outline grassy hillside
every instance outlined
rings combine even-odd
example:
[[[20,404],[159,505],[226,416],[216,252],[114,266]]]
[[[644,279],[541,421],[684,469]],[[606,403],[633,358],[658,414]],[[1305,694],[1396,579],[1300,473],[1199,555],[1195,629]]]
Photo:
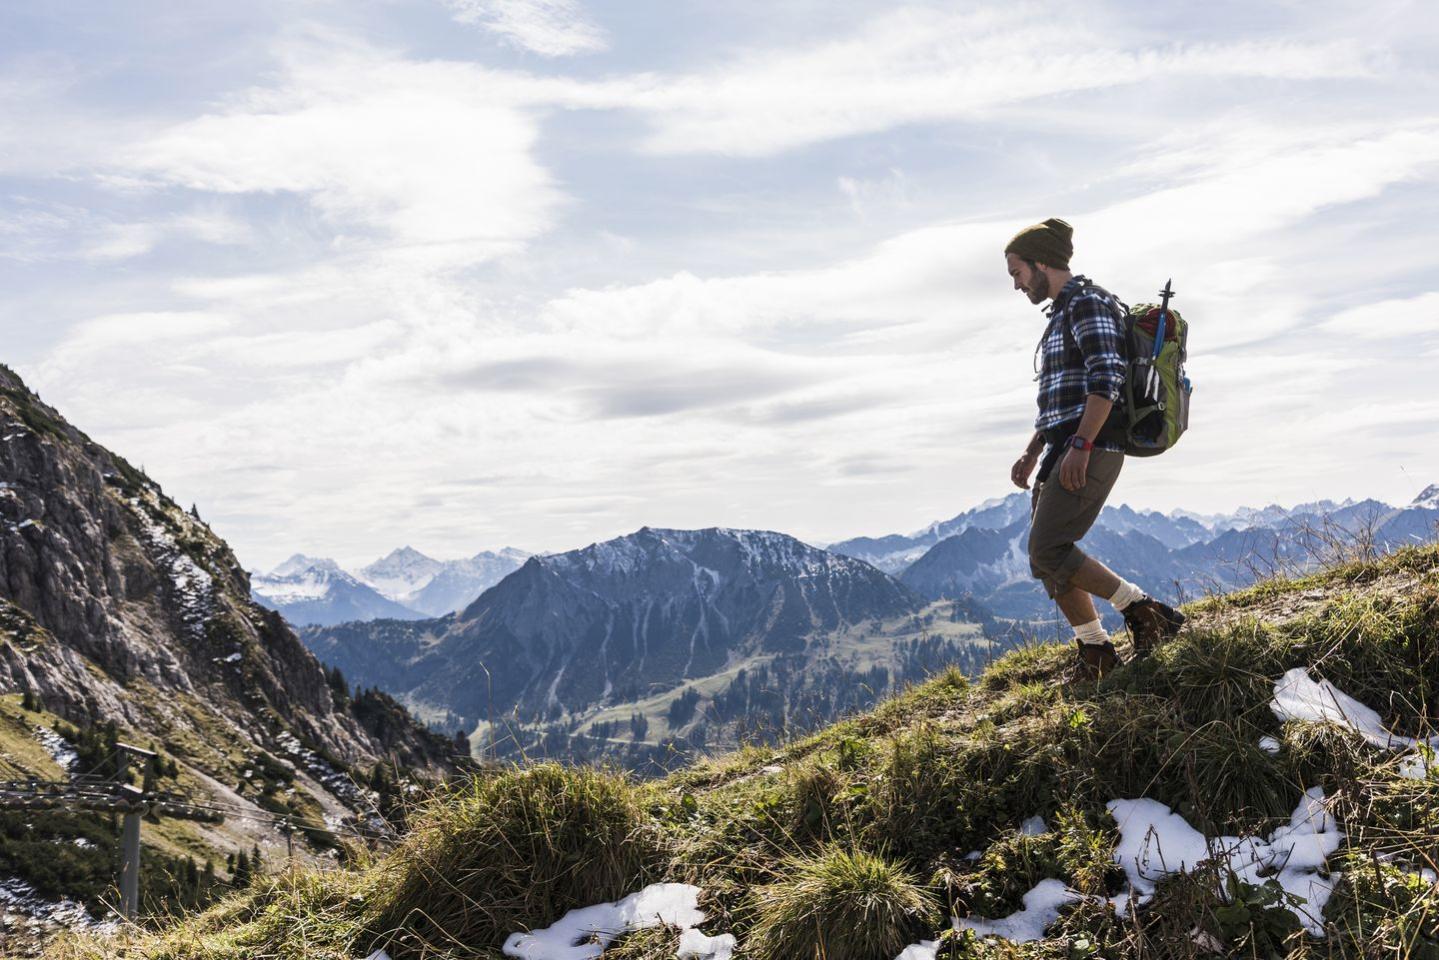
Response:
[[[1040,941],[1021,945],[964,934],[941,938],[939,957],[1439,957],[1439,891],[1421,870],[1439,865],[1439,773],[1415,780],[1401,776],[1401,754],[1374,747],[1342,724],[1280,721],[1270,707],[1278,679],[1299,666],[1376,710],[1388,730],[1426,735],[1439,715],[1439,549],[1428,547],[1190,605],[1191,627],[1142,664],[1121,668],[1096,685],[1071,682],[1071,650],[1051,644],[1014,651],[972,683],[956,672],[940,675],[867,713],[780,748],[752,748],[645,785],[600,772],[551,766],[498,770],[432,801],[399,851],[359,870],[291,873],[159,934],[57,943],[52,960],[128,957],[185,958],[362,958],[381,945],[396,959],[494,957],[508,932],[547,926],[571,908],[619,898],[659,879],[702,886],[707,931],[737,934],[742,958],[891,960],[908,944],[934,940],[952,917],[1006,917],[1040,881],[1053,880],[1088,898],[1066,909]],[[1148,797],[1171,808],[1204,835],[1266,835],[1289,818],[1309,788],[1320,788],[1345,838],[1327,862],[1334,889],[1323,915],[1324,938],[1308,937],[1272,885],[1243,883],[1214,866],[1160,881],[1153,901],[1121,917],[1102,898],[1120,893],[1126,880],[1113,855],[1119,835],[1108,801]],[[679,933],[659,928],[623,938],[605,957],[652,960],[674,956]],[[1259,747],[1263,736],[1278,741],[1275,753]]]

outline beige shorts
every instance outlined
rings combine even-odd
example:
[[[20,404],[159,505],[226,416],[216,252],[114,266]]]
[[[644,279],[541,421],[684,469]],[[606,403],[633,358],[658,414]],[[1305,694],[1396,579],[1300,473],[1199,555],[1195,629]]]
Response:
[[[1036,485],[1032,497],[1032,508],[1028,550],[1032,576],[1042,581],[1048,596],[1052,598],[1069,590],[1070,580],[1087,557],[1077,545],[1096,520],[1120,473],[1125,457],[1124,453],[1096,449],[1091,452],[1085,485],[1077,491],[1066,490],[1059,481],[1060,466],[1056,464],[1047,481]]]

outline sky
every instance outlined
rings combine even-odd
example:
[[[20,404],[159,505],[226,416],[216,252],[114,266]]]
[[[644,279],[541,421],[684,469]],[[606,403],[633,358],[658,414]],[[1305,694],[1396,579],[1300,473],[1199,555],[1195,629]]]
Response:
[[[183,505],[192,504],[253,570],[302,552],[360,565],[406,543],[441,559],[509,545],[536,552],[571,549],[647,526],[780,529],[814,543],[913,530],[1010,491],[1008,470],[1030,436],[1035,409],[1032,361],[1044,314],[1009,284],[1001,249],[1020,227],[1056,215],[1075,224],[1075,268],[1130,302],[1151,299],[1170,277],[1190,326],[1191,430],[1171,453],[1128,463],[1112,498],[1139,508],[1205,511],[1353,496],[1405,503],[1439,477],[1439,67],[1439,22],[1421,1],[968,3],[712,0],[226,0],[20,0],[0,6],[0,357],[73,423],[144,469]]]

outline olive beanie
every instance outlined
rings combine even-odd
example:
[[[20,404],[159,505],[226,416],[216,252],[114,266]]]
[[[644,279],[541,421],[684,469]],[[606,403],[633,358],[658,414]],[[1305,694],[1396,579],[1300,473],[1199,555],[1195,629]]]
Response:
[[[1073,251],[1072,235],[1074,230],[1070,224],[1060,218],[1050,218],[1041,223],[1025,228],[1015,235],[1003,251],[1007,254],[1012,253],[1022,259],[1035,261],[1060,270],[1067,270]]]

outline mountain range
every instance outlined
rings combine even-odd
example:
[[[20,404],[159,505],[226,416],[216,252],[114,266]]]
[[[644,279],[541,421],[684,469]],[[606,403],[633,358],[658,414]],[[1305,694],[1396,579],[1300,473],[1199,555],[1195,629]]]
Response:
[[[995,643],[982,634],[983,615],[956,603],[931,604],[902,583],[863,561],[819,549],[780,533],[731,529],[677,530],[643,528],[633,534],[565,553],[535,556],[459,613],[424,621],[383,620],[306,629],[301,636],[312,651],[356,683],[381,685],[424,717],[481,728],[482,748],[508,736],[515,748],[526,747],[524,730],[573,755],[585,747],[574,736],[613,742],[642,761],[682,736],[691,748],[762,726],[775,730],[824,721],[946,661],[992,655]]]
[[[331,625],[347,621],[379,619],[424,619],[458,611],[522,564],[529,554],[513,548],[480,552],[472,557],[446,561],[435,560],[406,545],[351,574],[333,560],[296,554],[265,574],[251,574],[252,597],[262,605],[280,612],[290,623],[298,625]]]
[[[381,686],[427,721],[477,730],[480,749],[581,757],[604,754],[642,767],[659,755],[752,738],[756,726],[776,731],[824,722],[860,704],[854,690],[888,690],[946,662],[967,666],[1052,625],[1056,610],[1030,576],[1025,549],[1030,497],[1018,493],[982,504],[914,534],[854,539],[819,549],[777,532],[726,529],[664,530],[651,528],[574,551],[533,557],[459,612],[432,619],[386,618],[307,628],[301,637],[313,652],[357,683]],[[1431,487],[1403,509],[1368,500],[1247,508],[1216,516],[1136,510],[1124,505],[1105,509],[1084,545],[1121,575],[1171,602],[1235,588],[1270,574],[1299,572],[1325,562],[1432,538],[1439,520],[1439,487]]]
[[[1432,540],[1439,529],[1439,484],[1426,488],[1407,506],[1397,507],[1374,500],[1317,501],[1286,508],[1276,505],[1205,516],[1182,511],[1137,511],[1126,505],[1105,508],[1084,541],[1085,550],[1163,600],[1176,601],[1244,586],[1265,575],[1303,571],[1328,561],[1387,552],[1401,545]],[[1030,494],[1018,491],[911,534],[855,538],[830,545],[829,550],[865,560],[894,575],[926,600],[970,597],[999,617],[1024,620],[1053,618],[1053,606],[1029,574],[1026,552]]]

